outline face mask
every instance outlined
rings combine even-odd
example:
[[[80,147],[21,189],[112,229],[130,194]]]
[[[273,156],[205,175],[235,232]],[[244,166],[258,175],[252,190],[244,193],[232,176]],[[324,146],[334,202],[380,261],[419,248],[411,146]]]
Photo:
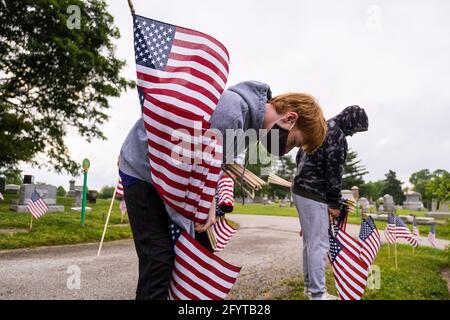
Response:
[[[268,152],[273,155],[279,157],[285,154],[286,152],[287,141],[288,139],[289,133],[292,128],[295,124],[296,123],[293,124],[289,130],[282,128],[276,123],[275,124],[268,132],[265,141],[261,142]],[[278,130],[278,144],[274,146],[272,146],[272,136],[276,131],[273,130]]]

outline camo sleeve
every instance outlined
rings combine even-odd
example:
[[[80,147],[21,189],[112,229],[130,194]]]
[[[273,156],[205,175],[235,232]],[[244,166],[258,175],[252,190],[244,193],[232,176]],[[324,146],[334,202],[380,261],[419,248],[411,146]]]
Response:
[[[344,172],[344,166],[348,148],[346,139],[344,134],[342,132],[337,136],[330,140],[334,143],[327,146],[325,154],[326,159],[325,172],[325,178],[327,187],[326,196],[328,204],[330,208],[339,208],[339,201],[341,198],[341,192],[342,176]]]

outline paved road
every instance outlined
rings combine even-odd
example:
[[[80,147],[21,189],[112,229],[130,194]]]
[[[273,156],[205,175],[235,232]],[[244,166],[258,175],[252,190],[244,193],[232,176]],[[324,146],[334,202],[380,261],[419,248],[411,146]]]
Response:
[[[0,299],[133,299],[137,277],[137,259],[132,240],[124,240],[105,243],[101,257],[96,256],[98,244],[52,247],[4,252],[0,252]],[[298,275],[301,271],[301,243],[298,235],[299,223],[297,218],[285,217],[242,215],[231,215],[232,219],[240,224],[240,229],[226,249],[220,254],[225,260],[242,267],[241,275],[229,296],[232,299],[265,299],[283,290],[282,280]],[[68,289],[67,280],[72,275],[67,272],[72,266],[78,267],[81,273],[80,289]],[[356,235],[359,230],[357,226],[348,225],[349,232]],[[440,246],[448,245],[449,241],[438,240]],[[427,239],[421,239],[421,244],[427,245]]]

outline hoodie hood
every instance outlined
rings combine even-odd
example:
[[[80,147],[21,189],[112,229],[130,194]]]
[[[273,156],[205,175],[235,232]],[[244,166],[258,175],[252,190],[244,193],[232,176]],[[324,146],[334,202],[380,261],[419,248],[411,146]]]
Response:
[[[265,106],[268,100],[272,99],[272,94],[269,85],[256,81],[246,81],[237,84],[228,88],[228,90],[237,94],[244,100],[248,108],[248,115],[243,129],[245,130],[249,128],[259,129],[262,128],[265,112]]]
[[[358,132],[363,132],[368,130],[368,117],[364,109],[357,106],[350,106],[345,108],[341,113],[331,119],[330,120],[335,122],[340,128],[346,136],[351,136]]]

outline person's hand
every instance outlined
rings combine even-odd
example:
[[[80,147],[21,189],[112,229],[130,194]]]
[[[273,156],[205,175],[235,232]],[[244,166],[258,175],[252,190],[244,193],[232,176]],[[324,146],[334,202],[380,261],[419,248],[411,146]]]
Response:
[[[329,208],[328,209],[328,214],[334,219],[336,219],[339,215],[340,211],[339,209]]]
[[[213,201],[209,212],[207,221],[203,224],[197,223],[195,223],[195,231],[199,232],[197,233],[202,233],[204,232],[211,226],[216,222],[216,208],[215,201]]]

